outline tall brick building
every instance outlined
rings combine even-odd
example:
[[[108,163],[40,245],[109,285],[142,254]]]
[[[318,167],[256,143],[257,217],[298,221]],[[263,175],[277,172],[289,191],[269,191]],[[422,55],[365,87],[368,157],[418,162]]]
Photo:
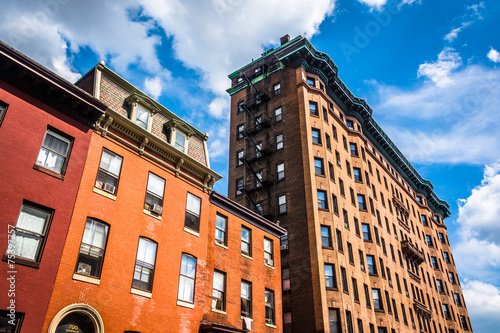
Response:
[[[374,120],[370,106],[362,99],[355,97],[338,77],[338,68],[327,54],[317,51],[306,38],[298,37],[292,40],[286,35],[278,48],[267,51],[258,59],[229,75],[232,82],[228,92],[231,96],[231,115],[229,177],[229,197],[286,228],[289,236],[281,239],[284,332],[376,332],[380,333],[413,332],[451,333],[472,331],[443,219],[450,215],[448,204],[436,195],[430,182],[423,179]]]
[[[208,137],[100,63],[80,80],[77,85],[106,104],[107,110],[97,122],[92,137],[64,248],[43,327],[43,332],[129,333],[146,332],[242,332],[249,329],[259,332],[282,332],[280,238],[286,230],[212,190],[213,183],[221,178],[210,166],[206,142]]]

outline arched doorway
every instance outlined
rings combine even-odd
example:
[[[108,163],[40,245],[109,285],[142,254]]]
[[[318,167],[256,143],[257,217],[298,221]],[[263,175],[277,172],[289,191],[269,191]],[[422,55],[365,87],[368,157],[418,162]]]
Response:
[[[53,319],[48,329],[48,333],[104,333],[104,327],[102,319],[97,311],[89,305],[79,303],[81,304],[73,304],[66,307],[59,311]]]

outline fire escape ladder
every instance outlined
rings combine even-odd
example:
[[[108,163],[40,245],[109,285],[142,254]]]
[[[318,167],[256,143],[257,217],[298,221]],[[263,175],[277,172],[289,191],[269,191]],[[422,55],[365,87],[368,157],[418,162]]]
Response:
[[[255,116],[250,110],[245,103],[243,103],[240,105],[242,109],[246,112],[252,117],[254,121],[256,121],[256,117]]]

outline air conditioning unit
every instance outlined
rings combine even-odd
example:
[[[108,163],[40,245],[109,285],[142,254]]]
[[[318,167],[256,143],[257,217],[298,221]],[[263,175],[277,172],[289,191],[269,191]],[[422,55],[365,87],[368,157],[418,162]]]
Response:
[[[273,266],[274,263],[272,259],[265,258],[265,264],[270,265],[268,266]]]
[[[362,263],[361,265],[361,269],[364,270],[365,270],[365,267]]]
[[[158,205],[159,204],[155,204],[152,206],[152,210],[154,213],[161,214],[162,212],[162,206]]]
[[[77,273],[88,275],[90,275],[91,274],[92,266],[86,263],[80,262],[78,264]]]
[[[288,245],[281,245],[280,248],[281,252],[282,251],[288,250]]]
[[[116,190],[116,187],[108,183],[105,183],[104,186],[104,190],[107,192],[114,194]]]

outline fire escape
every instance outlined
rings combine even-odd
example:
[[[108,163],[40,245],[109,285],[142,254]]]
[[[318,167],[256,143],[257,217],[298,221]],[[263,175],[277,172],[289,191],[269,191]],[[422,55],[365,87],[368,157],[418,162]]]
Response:
[[[274,146],[269,140],[266,130],[272,126],[272,119],[264,112],[259,112],[266,109],[265,105],[270,99],[270,93],[263,88],[258,90],[252,82],[253,78],[265,74],[266,66],[261,66],[256,68],[250,77],[243,75],[242,79],[246,81],[250,87],[250,91],[243,102],[238,105],[241,111],[245,112],[248,116],[246,119],[244,131],[241,133],[246,139],[245,153],[241,161],[253,177],[253,181],[247,181],[243,188],[238,188],[245,196],[250,203],[255,212],[271,220],[275,219],[275,210],[271,203],[270,187],[274,185],[274,177],[268,164],[267,159],[274,151]],[[266,199],[259,200],[264,190],[267,192]],[[265,162],[266,167],[262,167]],[[264,133],[266,135],[258,135]]]

